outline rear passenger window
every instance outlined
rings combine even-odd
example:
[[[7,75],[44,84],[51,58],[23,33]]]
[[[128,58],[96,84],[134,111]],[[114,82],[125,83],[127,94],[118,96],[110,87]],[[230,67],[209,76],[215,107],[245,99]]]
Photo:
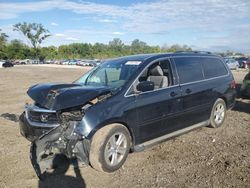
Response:
[[[176,58],[174,59],[177,69],[180,81],[180,84],[191,82],[199,81],[204,79],[202,67],[201,63],[199,58],[182,57],[180,58]]]
[[[204,74],[206,79],[220,76],[226,75],[228,72],[224,64],[220,59],[214,58],[203,58],[201,59],[203,66],[204,70]]]

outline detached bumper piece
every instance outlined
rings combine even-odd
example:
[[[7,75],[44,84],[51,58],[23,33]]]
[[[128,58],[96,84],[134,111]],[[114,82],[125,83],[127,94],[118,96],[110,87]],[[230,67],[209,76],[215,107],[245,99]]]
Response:
[[[76,159],[80,163],[89,164],[89,160],[88,160],[90,144],[88,140],[78,133],[74,132],[78,125],[74,122],[71,122],[61,125],[51,130],[43,135],[32,143],[30,150],[30,156],[31,162],[39,179],[42,179],[42,175],[48,170],[53,169],[55,161],[56,155],[64,155],[70,159]]]

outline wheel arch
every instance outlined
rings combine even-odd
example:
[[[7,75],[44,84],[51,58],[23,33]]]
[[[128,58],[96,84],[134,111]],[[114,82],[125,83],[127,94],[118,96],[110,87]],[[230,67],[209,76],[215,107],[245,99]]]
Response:
[[[130,150],[133,150],[133,148],[135,144],[135,137],[133,129],[125,122],[120,120],[113,120],[111,121],[106,121],[98,125],[88,134],[87,138],[91,140],[92,138],[98,130],[102,129],[102,128],[112,124],[119,124],[125,127],[128,131],[130,135],[131,139],[131,145]]]
[[[219,100],[219,98],[223,100],[225,103],[228,110],[228,98],[227,100],[226,96],[222,96],[218,98]]]

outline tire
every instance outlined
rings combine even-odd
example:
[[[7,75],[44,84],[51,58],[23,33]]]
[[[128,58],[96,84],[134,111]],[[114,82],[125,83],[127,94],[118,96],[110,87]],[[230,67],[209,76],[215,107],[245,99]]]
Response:
[[[225,101],[222,99],[220,98],[216,100],[213,106],[210,117],[210,125],[212,128],[216,128],[221,127],[225,120],[226,116],[226,110],[227,110]]]
[[[102,128],[95,133],[91,141],[91,145],[90,149],[89,160],[92,167],[97,170],[103,172],[113,172],[119,169],[124,163],[128,155],[131,145],[131,137],[129,132],[127,128],[124,126],[120,124],[111,124]],[[120,139],[120,143],[118,143],[119,141]]]

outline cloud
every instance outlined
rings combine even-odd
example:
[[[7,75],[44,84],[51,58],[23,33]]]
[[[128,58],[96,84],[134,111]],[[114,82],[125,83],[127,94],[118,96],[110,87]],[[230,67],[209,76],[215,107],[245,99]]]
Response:
[[[5,12],[0,12],[0,19],[12,19],[17,17],[17,14],[13,13],[11,13],[4,11]]]
[[[98,21],[102,23],[117,23],[117,20],[111,19],[99,19]]]
[[[10,19],[18,17],[19,14],[30,12],[40,12],[50,10],[55,8],[60,2],[60,0],[56,1],[46,1],[28,2],[23,2],[17,3],[19,2],[13,3],[15,2],[9,3],[0,3],[0,10],[1,14],[0,15],[0,19]]]
[[[107,23],[112,23],[116,22],[116,19],[124,20],[119,23],[121,28],[127,31],[141,33],[139,32],[148,33],[162,33],[177,29],[182,29],[191,28],[195,30],[206,30],[211,31],[223,25],[227,28],[236,27],[232,25],[242,19],[250,19],[249,11],[250,1],[246,0],[206,0],[202,1],[198,0],[189,0],[191,1],[181,0],[177,1],[173,0],[161,0],[150,2],[138,3],[127,6],[121,6],[81,1],[77,2],[66,0],[54,0],[50,1],[46,1],[6,3],[0,3],[0,19],[9,19],[14,18],[23,13],[32,12],[40,12],[54,9],[67,10],[79,14],[92,15],[105,18],[99,20],[100,22]]]
[[[138,36],[149,35],[175,35],[176,31],[182,31],[186,36],[195,35],[197,46],[205,47],[212,46],[223,46],[232,45],[236,46],[241,45],[248,49],[250,48],[245,45],[250,43],[250,38],[246,35],[236,35],[236,33],[240,34],[239,30],[250,31],[250,16],[249,12],[250,0],[188,0],[163,0],[149,1],[131,4],[127,6],[122,6],[107,4],[82,1],[58,0],[45,1],[23,2],[10,2],[0,3],[0,20],[15,18],[24,13],[49,11],[50,10],[64,10],[69,11],[86,16],[95,21],[106,24],[109,28],[106,32],[97,33],[96,28],[88,31],[78,29],[78,32],[65,32],[65,36],[72,36],[66,38],[82,39],[79,33],[91,35],[95,34],[102,35],[106,34],[108,36],[117,35],[127,34],[137,34]],[[123,31],[121,33],[115,30]],[[206,38],[207,35],[211,38]]]
[[[66,35],[62,33],[57,33],[53,36],[60,37],[64,37]]]
[[[198,39],[200,48],[210,51],[224,51],[228,50],[235,51],[239,51],[244,53],[248,53],[250,52],[249,39],[249,31],[250,27],[249,26],[247,30],[245,30],[239,29],[230,33],[230,34],[224,36],[206,37],[202,37]],[[240,28],[242,27],[246,27],[244,26],[240,26]]]
[[[79,39],[72,37],[67,37],[64,39],[68,40],[73,41],[78,41]]]
[[[51,22],[51,25],[54,26],[59,26],[59,24],[54,22]]]
[[[124,33],[120,32],[112,32],[112,35],[124,35]]]

